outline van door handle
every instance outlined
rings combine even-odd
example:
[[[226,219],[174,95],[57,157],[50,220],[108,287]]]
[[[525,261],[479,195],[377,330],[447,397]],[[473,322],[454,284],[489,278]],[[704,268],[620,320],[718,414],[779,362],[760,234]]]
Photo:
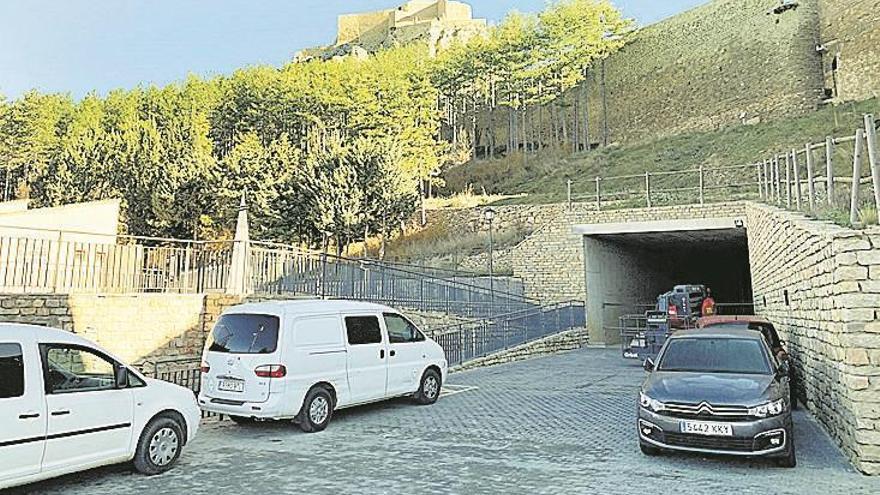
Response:
[[[60,411],[55,411],[51,412],[51,415],[54,416],[58,416],[69,415],[71,411],[67,410],[58,410]]]
[[[26,414],[21,414],[19,415],[19,419],[23,420],[30,419],[34,419],[39,417],[41,415],[38,413],[24,413]]]
[[[385,355],[385,353],[384,349],[381,349],[379,355],[380,355],[380,359],[384,359]]]

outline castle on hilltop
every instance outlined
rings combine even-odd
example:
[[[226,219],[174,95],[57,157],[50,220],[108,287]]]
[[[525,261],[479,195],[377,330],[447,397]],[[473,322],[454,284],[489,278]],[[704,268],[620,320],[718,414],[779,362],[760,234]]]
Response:
[[[362,56],[386,48],[420,41],[427,43],[432,53],[448,45],[455,40],[465,40],[475,35],[486,32],[488,22],[484,19],[474,19],[470,5],[462,2],[450,0],[412,0],[398,7],[374,12],[347,14],[338,17],[337,38],[335,43],[330,46],[303,50],[296,55],[295,60],[300,61],[318,58],[324,60],[347,55]]]

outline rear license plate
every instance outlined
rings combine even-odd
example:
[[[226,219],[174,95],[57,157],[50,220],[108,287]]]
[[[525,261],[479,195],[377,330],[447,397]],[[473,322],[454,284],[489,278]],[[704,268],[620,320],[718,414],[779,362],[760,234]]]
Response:
[[[233,392],[244,392],[244,381],[238,380],[222,379],[218,381],[218,390],[222,391]]]
[[[680,426],[681,433],[704,435],[711,436],[733,436],[733,432],[732,425],[728,423],[704,422],[700,421],[681,421]]]

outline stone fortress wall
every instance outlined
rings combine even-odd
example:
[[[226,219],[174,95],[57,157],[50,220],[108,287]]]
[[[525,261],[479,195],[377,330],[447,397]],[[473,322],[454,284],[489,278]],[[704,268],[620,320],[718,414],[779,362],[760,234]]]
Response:
[[[835,98],[841,101],[858,101],[880,95],[880,0],[820,0],[821,38],[826,87],[831,88]]]
[[[305,50],[297,54],[297,60],[317,58],[327,59],[344,55],[370,53],[396,45],[403,45],[416,42],[426,42],[433,50],[447,46],[455,39],[465,39],[485,32],[487,28],[486,19],[473,19],[471,6],[466,3],[452,0],[410,0],[399,7],[366,13],[345,14],[338,17],[336,42],[331,46]]]
[[[567,133],[573,133],[576,111],[582,120],[588,115],[591,145],[641,141],[683,133],[705,131],[799,115],[815,110],[824,101],[835,103],[867,99],[880,94],[880,0],[799,0],[797,7],[776,12],[780,0],[711,0],[704,4],[641,29],[630,43],[602,63],[596,62],[581,87],[575,88],[553,107],[531,107],[525,116],[534,135],[539,127],[546,143],[553,132],[549,123],[553,113],[566,116]],[[394,9],[339,16],[337,42],[332,46],[302,51],[297,59],[328,58],[355,53],[365,54],[398,44],[425,41],[435,48],[485,32],[486,20],[473,18],[469,4],[457,1],[413,0]],[[494,125],[496,146],[502,148],[507,141],[509,110],[501,107],[492,118],[486,113],[479,118],[479,148],[489,144],[487,128]]]
[[[593,63],[585,82],[565,95],[556,108],[530,108],[526,117],[531,128],[540,122],[545,143],[553,132],[549,125],[551,112],[560,112],[567,116],[568,133],[573,132],[575,113],[580,113],[581,122],[589,115],[589,141],[594,146],[605,144],[604,128],[608,127],[607,144],[648,140],[687,132],[706,131],[802,114],[817,109],[823,93],[822,58],[815,48],[819,41],[819,11],[815,0],[801,1],[798,8],[778,14],[768,13],[779,0],[714,0],[695,8],[643,28],[625,47],[602,62]],[[499,147],[507,142],[507,116],[495,115],[496,142]],[[481,125],[487,126],[491,118],[484,114]],[[485,145],[485,133],[479,146]]]
[[[608,59],[605,65],[605,89],[607,100],[607,117],[603,116],[601,66],[594,70],[588,86],[591,115],[597,116],[591,124],[591,136],[602,137],[602,123],[607,118],[609,130],[608,142],[636,141],[648,136],[657,137],[693,131],[708,131],[744,123],[775,119],[814,110],[819,102],[822,88],[821,59],[815,50],[819,35],[818,9],[813,1],[801,2],[800,8],[779,14],[767,14],[777,0],[716,0],[647,27],[638,34],[636,40]]]
[[[689,132],[700,132],[800,115],[814,110],[825,101],[835,104],[875,97],[880,93],[880,0],[800,0],[797,7],[774,14],[779,0],[715,0],[641,29],[629,44],[589,70],[587,81],[567,94],[556,108],[530,108],[526,117],[532,127],[540,121],[545,143],[553,132],[549,122],[552,111],[567,115],[567,132],[573,132],[575,112],[589,116],[589,136],[592,146],[605,145],[605,125],[608,130],[607,143],[637,142]],[[507,115],[495,115],[496,147],[507,142]],[[480,127],[488,127],[493,119],[483,114]],[[486,132],[481,132],[480,147],[487,145]]]

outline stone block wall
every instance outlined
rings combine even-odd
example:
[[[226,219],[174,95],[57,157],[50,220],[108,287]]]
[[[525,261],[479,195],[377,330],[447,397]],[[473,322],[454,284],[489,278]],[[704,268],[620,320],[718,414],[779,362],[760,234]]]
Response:
[[[837,98],[843,101],[857,101],[880,95],[880,0],[819,0],[821,28],[821,41],[825,48],[824,65],[826,87],[833,88],[836,82]]]
[[[74,331],[74,324],[67,295],[41,295],[13,294],[11,295],[0,295],[0,322],[9,323],[23,323],[54,327],[70,331]]]
[[[568,130],[573,129],[574,101],[579,99],[581,112],[589,115],[589,141],[595,145],[603,143],[603,128],[607,120],[609,143],[630,143],[689,132],[705,131],[802,114],[817,109],[825,83],[822,68],[822,56],[815,50],[819,39],[819,16],[816,0],[801,1],[798,8],[777,15],[768,13],[780,0],[714,0],[644,28],[622,49],[607,58],[603,72],[601,62],[595,62],[583,87],[574,88],[557,108],[530,108],[527,117],[530,128],[542,127],[545,143],[553,133],[549,123],[551,112],[567,112]],[[481,126],[495,121],[497,144],[507,143],[507,109],[493,117],[483,116]]]
[[[750,204],[747,209],[750,259],[756,313],[766,316],[777,325],[793,356],[799,381],[798,395],[862,472],[880,475],[880,297],[880,230],[854,231],[763,205]]]
[[[596,211],[594,205],[587,203],[574,203],[570,209],[564,204],[524,207],[514,206],[497,208],[499,222],[512,221],[505,218],[535,217],[539,223],[534,233],[512,250],[508,261],[512,267],[514,276],[523,280],[526,295],[548,303],[570,300],[586,300],[585,270],[583,236],[572,232],[574,225],[625,222],[637,222],[724,217],[743,215],[745,206],[742,202],[695,205]]]
[[[206,337],[223,311],[237,304],[289,298],[257,296],[247,297],[219,294],[158,294],[92,295],[0,294],[0,322],[23,323],[58,328],[76,333],[96,342],[129,363],[139,364],[178,358],[195,358],[201,355]],[[430,335],[435,328],[471,320],[441,313],[411,311],[403,312]]]

